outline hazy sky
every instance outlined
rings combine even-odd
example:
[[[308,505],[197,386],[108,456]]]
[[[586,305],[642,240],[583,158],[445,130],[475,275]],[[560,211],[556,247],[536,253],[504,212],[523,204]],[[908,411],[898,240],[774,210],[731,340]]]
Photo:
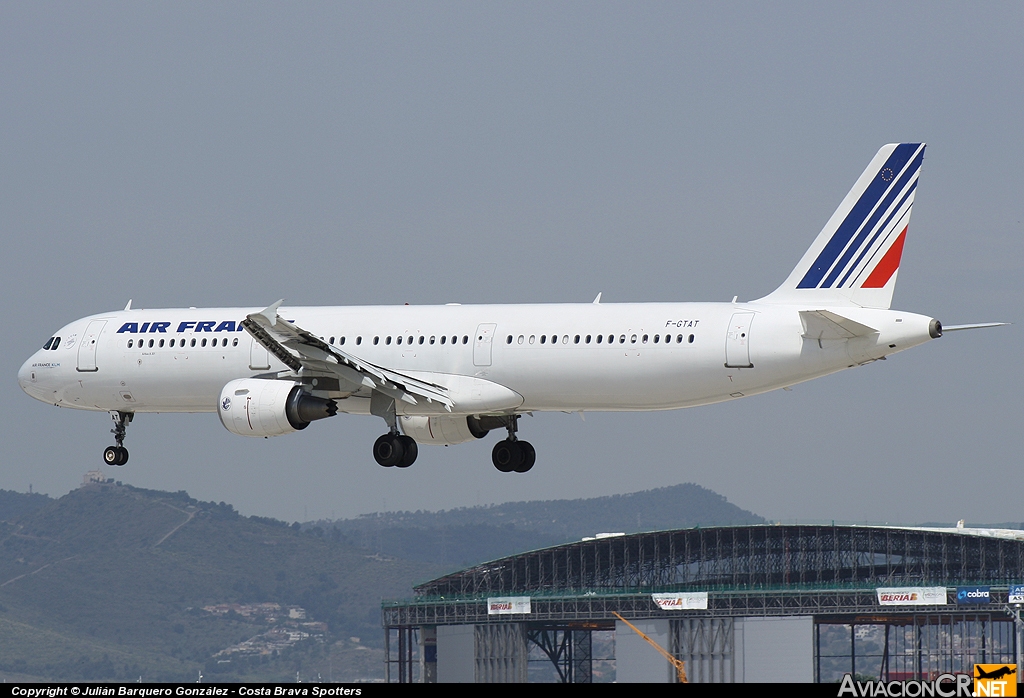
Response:
[[[0,488],[64,494],[95,467],[136,486],[175,490],[288,520],[351,516],[381,509],[434,509],[523,499],[587,497],[695,481],[770,519],[892,522],[1023,521],[1020,332],[1024,221],[1024,5],[1017,3],[99,3],[1,2],[0,12],[0,284],[7,309],[0,367]],[[1005,320],[1014,327],[954,334],[881,362],[775,393],[715,406],[648,414],[540,414],[520,426],[539,454],[529,475],[498,474],[488,457],[495,438],[451,448],[424,447],[412,469],[382,469],[369,452],[384,425],[379,418],[342,416],[275,440],[244,439],[226,432],[215,415],[140,415],[129,429],[130,464],[120,469],[101,465],[111,422],[106,414],[57,409],[30,399],[16,385],[16,370],[58,327],[78,317],[124,307],[263,306],[283,297],[292,305],[589,301],[600,291],[605,302],[753,299],[782,282],[877,149],[884,143],[911,140],[929,143],[893,305],[952,323]]]

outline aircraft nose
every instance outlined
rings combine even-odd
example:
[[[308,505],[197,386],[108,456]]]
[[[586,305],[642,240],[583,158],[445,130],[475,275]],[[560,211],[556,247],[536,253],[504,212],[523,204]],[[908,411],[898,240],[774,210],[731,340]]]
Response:
[[[32,359],[30,358],[24,362],[18,372],[18,382],[21,388],[27,393],[33,377],[31,367]]]
[[[34,355],[24,362],[18,373],[18,382],[23,391],[35,399],[43,400],[43,389],[38,380],[39,376],[37,371],[34,366],[36,357]]]

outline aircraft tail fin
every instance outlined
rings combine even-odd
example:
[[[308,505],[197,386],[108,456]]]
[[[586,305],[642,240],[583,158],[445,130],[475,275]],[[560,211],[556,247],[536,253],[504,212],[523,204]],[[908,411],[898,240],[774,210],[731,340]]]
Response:
[[[822,306],[855,306],[877,308],[890,307],[925,148],[923,143],[886,144],[876,154],[785,282],[777,290],[757,302]]]

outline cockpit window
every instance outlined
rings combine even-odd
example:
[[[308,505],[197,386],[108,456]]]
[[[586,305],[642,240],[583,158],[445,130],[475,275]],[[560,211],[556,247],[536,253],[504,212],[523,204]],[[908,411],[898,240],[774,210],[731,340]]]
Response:
[[[51,337],[43,346],[43,350],[49,350],[55,338]]]
[[[61,341],[61,337],[57,335],[54,339],[53,343],[50,348],[52,350],[56,350],[58,347]]]

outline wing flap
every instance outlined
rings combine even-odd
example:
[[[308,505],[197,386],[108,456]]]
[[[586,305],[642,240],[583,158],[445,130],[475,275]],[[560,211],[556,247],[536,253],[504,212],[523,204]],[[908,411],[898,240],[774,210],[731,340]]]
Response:
[[[442,404],[450,411],[454,405],[446,387],[370,363],[330,345],[312,333],[281,317],[278,310],[283,301],[279,301],[262,311],[248,315],[242,325],[250,335],[289,368],[297,372],[303,368],[331,373],[355,388],[365,387],[410,404],[417,404],[417,397]]]

